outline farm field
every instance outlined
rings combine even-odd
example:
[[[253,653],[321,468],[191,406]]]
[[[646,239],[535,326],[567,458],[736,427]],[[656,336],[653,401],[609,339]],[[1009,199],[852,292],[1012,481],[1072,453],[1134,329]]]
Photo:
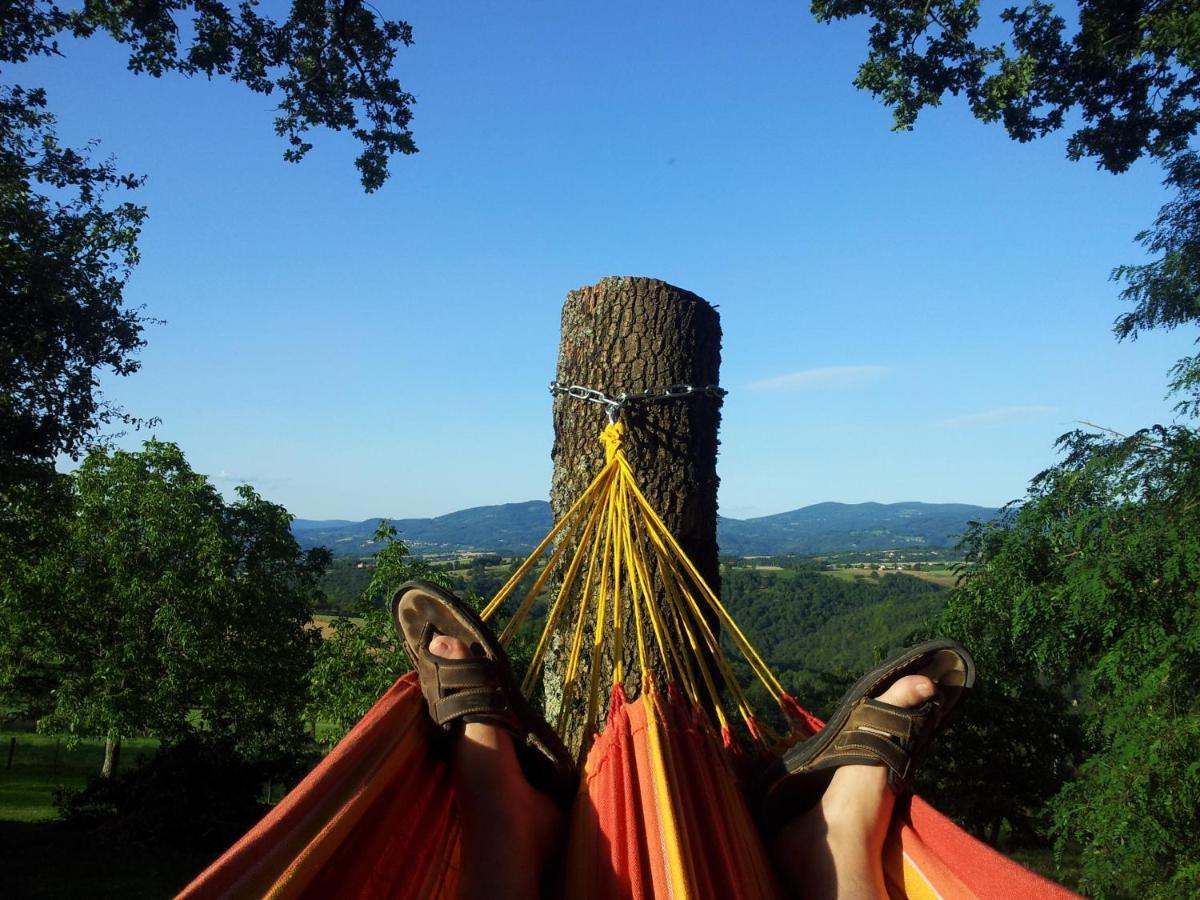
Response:
[[[820,574],[853,583],[858,580],[876,580],[882,575],[896,575],[909,576],[945,588],[953,588],[958,577],[949,569],[920,570],[906,569],[902,570],[890,569],[880,570],[876,567],[866,568],[859,566],[846,566],[821,570]],[[757,567],[760,571],[765,571],[769,567]]]
[[[310,623],[315,626],[320,630],[322,638],[327,638],[331,636],[333,631],[331,622],[339,616],[329,614],[314,614]],[[349,617],[352,621],[361,624],[363,620],[358,617]]]
[[[948,588],[952,588],[957,584],[958,577],[955,572],[948,570],[916,570],[912,571],[906,571],[905,573],[917,578]]]
[[[890,569],[885,569],[882,574],[910,576],[945,588],[951,588],[955,586],[958,576],[950,569],[924,570],[906,569],[901,571]],[[869,580],[877,577],[881,574],[878,569],[850,566],[824,570],[821,574],[851,582],[861,579]]]

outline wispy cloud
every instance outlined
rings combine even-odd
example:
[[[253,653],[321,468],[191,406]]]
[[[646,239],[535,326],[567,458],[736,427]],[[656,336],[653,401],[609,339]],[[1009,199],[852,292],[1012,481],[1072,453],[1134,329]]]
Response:
[[[255,479],[254,476],[244,475],[238,475],[223,469],[210,476],[212,480],[217,482],[233,484],[254,483]]]
[[[223,469],[209,476],[210,480],[223,490],[227,490],[233,487],[244,484],[251,485],[259,490],[277,488],[290,482],[289,478],[276,476],[234,473]]]
[[[752,390],[768,392],[790,392],[848,388],[878,380],[889,372],[887,367],[875,365],[859,365],[816,368],[770,377],[753,382],[750,386]]]
[[[1055,411],[1054,407],[1042,405],[1017,406],[1003,407],[940,420],[940,424],[946,427],[959,428],[981,427],[1007,424],[1035,419]]]

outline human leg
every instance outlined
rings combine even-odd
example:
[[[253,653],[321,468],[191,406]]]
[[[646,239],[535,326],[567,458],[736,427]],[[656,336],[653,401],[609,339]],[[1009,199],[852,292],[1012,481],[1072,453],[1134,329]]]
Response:
[[[924,760],[937,733],[949,722],[974,684],[975,664],[968,651],[955,641],[938,640],[922,643],[895,656],[866,673],[849,690],[823,730],[789,749],[769,773],[764,805],[765,820],[775,836],[772,851],[781,875],[795,896],[825,900],[871,900],[885,896],[881,854],[896,797],[910,793],[916,767]]]
[[[432,720],[451,732],[451,762],[461,828],[460,896],[474,900],[534,899],[563,834],[564,816],[559,804],[569,802],[575,781],[574,763],[558,736],[521,695],[505,652],[484,622],[460,598],[430,582],[412,581],[398,589],[391,604],[396,627],[416,668]]]
[[[527,900],[538,896],[543,875],[560,846],[564,829],[564,815],[554,799],[533,787],[522,772],[510,732],[494,725],[471,721],[452,740],[452,768],[462,829],[459,897],[469,900]],[[459,640],[438,635],[430,643],[430,652],[445,659],[466,659],[471,650]]]
[[[771,849],[777,868],[793,895],[811,900],[875,900],[886,897],[882,867],[882,847],[890,822],[897,795],[888,787],[887,768],[870,765],[847,765],[837,769],[818,803],[786,824],[775,837]],[[913,675],[900,678],[878,700],[900,708],[915,708],[933,695],[935,688],[929,677]]]

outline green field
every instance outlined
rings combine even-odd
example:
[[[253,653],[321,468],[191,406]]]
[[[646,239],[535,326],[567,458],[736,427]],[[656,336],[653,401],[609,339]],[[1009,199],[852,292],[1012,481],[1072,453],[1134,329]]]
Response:
[[[172,896],[208,863],[211,853],[153,850],[113,842],[55,820],[54,794],[57,789],[80,789],[99,771],[103,758],[103,741],[82,741],[69,751],[64,738],[26,733],[0,732],[0,843],[5,857],[2,882],[6,898],[143,898],[151,900]],[[138,763],[138,757],[152,753],[159,744],[155,739],[132,739],[122,742],[121,769]]]
[[[958,576],[949,568],[938,569],[906,569],[902,571],[888,569],[882,574],[899,574],[920,579],[941,587],[950,588],[955,586]],[[853,582],[860,579],[876,579],[881,576],[877,568],[866,568],[855,566],[850,566],[823,570],[821,574],[847,581]]]
[[[51,820],[58,816],[52,801],[56,789],[82,789],[89,778],[99,773],[104,755],[103,742],[92,740],[80,741],[74,748],[68,751],[65,738],[26,733],[0,732],[0,798],[0,821],[34,822]],[[160,742],[152,739],[129,739],[122,742],[121,767],[136,764],[138,756],[152,754]]]

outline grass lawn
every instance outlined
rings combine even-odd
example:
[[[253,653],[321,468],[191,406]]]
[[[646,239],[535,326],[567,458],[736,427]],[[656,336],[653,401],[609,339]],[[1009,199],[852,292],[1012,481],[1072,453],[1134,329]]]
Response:
[[[0,821],[36,822],[52,820],[58,815],[52,801],[54,791],[59,788],[82,789],[89,778],[99,773],[104,753],[102,741],[81,741],[73,750],[67,751],[65,739],[53,736],[24,733],[0,732]],[[159,741],[151,739],[126,739],[122,744],[120,766],[134,765],[139,754],[153,753]],[[10,748],[12,752],[11,766],[8,765]]]
[[[4,732],[0,734],[0,842],[4,859],[0,881],[0,894],[6,898],[116,898],[158,900],[174,895],[217,854],[211,851],[164,851],[107,842],[89,831],[81,831],[56,820],[53,794],[57,788],[79,789],[100,770],[104,753],[102,741],[82,741],[70,752],[62,738],[26,733]],[[135,765],[139,755],[149,755],[159,746],[156,739],[128,739],[122,742],[120,768]],[[14,750],[9,767],[9,749]]]

